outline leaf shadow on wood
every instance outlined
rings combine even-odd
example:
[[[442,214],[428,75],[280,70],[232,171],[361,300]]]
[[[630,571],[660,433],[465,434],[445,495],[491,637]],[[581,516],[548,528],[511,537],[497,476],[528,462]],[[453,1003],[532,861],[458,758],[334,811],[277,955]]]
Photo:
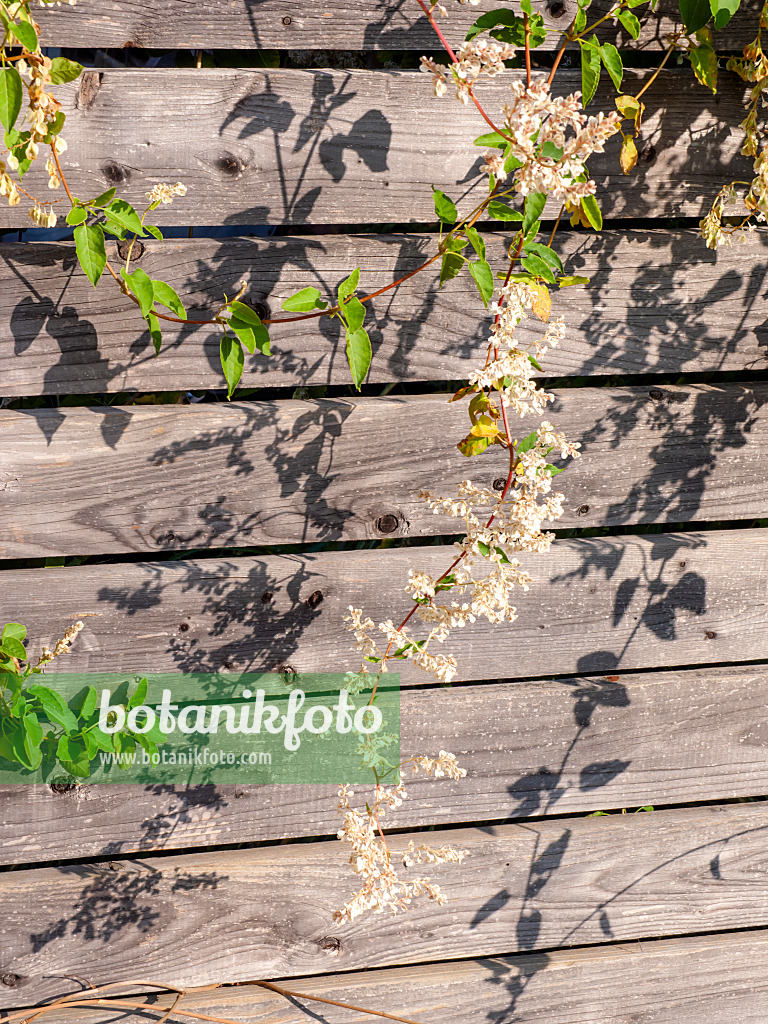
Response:
[[[165,877],[163,872],[140,860],[117,863],[94,866],[64,866],[56,869],[73,884],[84,883],[78,893],[73,896],[71,913],[50,924],[42,931],[29,933],[30,952],[37,954],[52,942],[78,936],[81,941],[109,944],[128,929],[135,934],[136,940],[162,925],[163,913],[158,907],[164,894],[192,894],[203,889],[215,889],[228,878],[213,871],[196,874],[176,868],[171,877]]]
[[[212,546],[242,546],[253,535],[261,542],[266,534],[271,542],[326,542],[341,538],[345,523],[355,514],[347,508],[338,508],[324,498],[338,476],[334,470],[334,446],[354,405],[338,399],[287,405],[270,402],[256,403],[227,408],[240,414],[234,424],[199,432],[191,431],[188,437],[156,449],[147,459],[152,466],[174,465],[189,466],[192,473],[201,461],[219,494],[205,502],[177,512],[167,534],[159,539],[164,549],[186,550]],[[253,451],[264,454],[278,481],[279,504],[266,508],[258,499],[267,469],[253,463]],[[232,499],[228,492],[228,480],[242,494],[239,477],[252,477],[253,500]],[[264,491],[271,491],[274,485],[264,485]]]
[[[168,602],[183,610],[184,595],[194,591],[201,595],[200,615],[206,630],[199,635],[184,631],[169,638],[166,652],[181,672],[208,672],[241,670],[292,671],[288,663],[309,623],[321,612],[322,592],[317,590],[318,578],[312,572],[312,557],[284,555],[284,570],[280,577],[271,574],[263,563],[250,563],[247,569],[236,563],[218,560],[198,563],[170,562],[145,565],[148,578],[138,588],[104,587],[97,594],[98,601],[108,603],[128,616]],[[312,580],[312,593],[304,596],[305,583]]]
[[[581,243],[569,248],[567,273],[592,275],[589,283],[582,289],[569,289],[560,296],[563,305],[573,304],[580,315],[580,330],[593,341],[594,349],[576,370],[581,374],[639,374],[684,372],[700,368],[705,358],[707,371],[743,366],[729,361],[748,344],[751,332],[758,334],[760,346],[768,349],[768,327],[754,328],[754,321],[768,294],[768,251],[764,240],[753,236],[748,245],[717,253],[706,248],[698,232],[633,229],[625,233],[583,233]],[[618,292],[615,270],[625,267],[627,287],[623,294]],[[748,368],[765,369],[765,359],[760,359]],[[718,303],[728,312],[718,318]],[[725,258],[732,266],[717,270]],[[741,312],[734,310],[734,301],[741,305]],[[563,234],[563,239],[574,240],[574,235]],[[695,274],[703,284],[691,282]],[[523,324],[523,337],[530,328]],[[597,258],[598,272],[593,269]]]

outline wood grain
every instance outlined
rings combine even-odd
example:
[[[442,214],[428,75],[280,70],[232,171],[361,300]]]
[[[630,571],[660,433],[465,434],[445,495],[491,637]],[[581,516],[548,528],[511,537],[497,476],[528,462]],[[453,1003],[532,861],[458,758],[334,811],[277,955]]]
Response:
[[[591,278],[589,286],[569,288],[554,295],[554,312],[565,316],[568,330],[564,341],[547,355],[544,370],[549,374],[618,374],[753,370],[765,368],[768,337],[761,297],[766,285],[768,243],[762,240],[712,253],[693,230],[604,230],[600,235],[571,231],[558,232],[556,245],[570,272]],[[223,382],[218,353],[219,337],[206,328],[164,326],[164,348],[158,359],[133,305],[107,280],[96,292],[75,265],[72,243],[0,244],[0,391],[6,396],[220,388]],[[434,250],[434,236],[400,234],[384,236],[312,236],[270,239],[195,239],[149,243],[138,263],[149,275],[169,281],[182,296],[191,318],[203,319],[241,279],[249,283],[245,298],[266,314],[279,317],[282,301],[311,282],[329,296],[353,268],[362,267],[360,295],[382,288],[422,264]],[[375,352],[369,381],[461,379],[485,356],[488,320],[474,284],[466,273],[439,290],[431,268],[373,302],[368,317]],[[347,383],[350,378],[336,321],[321,320],[272,327],[272,356],[246,357],[244,386]],[[492,263],[502,266],[509,235],[490,231],[484,235]],[[539,328],[528,320],[518,330],[527,344]]]
[[[428,76],[415,71],[182,70],[158,69],[91,71],[78,82],[57,90],[68,118],[66,173],[75,196],[87,197],[115,184],[124,198],[140,205],[155,182],[183,180],[189,191],[184,200],[160,207],[153,216],[159,224],[275,224],[426,223],[436,219],[430,184],[463,198],[459,211],[472,209],[488,185],[479,172],[482,154],[471,142],[485,127],[478,114],[449,97],[434,99]],[[735,76],[724,77],[716,98],[702,87],[689,69],[664,71],[649,93],[639,146],[643,154],[634,172],[628,177],[619,171],[617,137],[589,162],[606,218],[701,216],[726,181],[751,176],[752,160],[740,155],[741,135],[734,128],[743,118],[744,87]],[[492,113],[508,98],[508,83],[492,79],[482,95]],[[0,208],[0,227],[26,226],[29,222],[24,206]],[[30,193],[47,195],[47,173],[36,164],[24,179]],[[581,90],[581,74],[567,69],[558,80],[558,91]],[[623,89],[636,92],[651,72],[627,72]],[[594,109],[614,109],[613,85],[598,92]],[[556,217],[560,204],[550,203],[545,216]]]
[[[426,396],[131,407],[110,406],[0,412],[0,485],[4,498],[0,511],[0,558],[241,547],[251,545],[429,536],[461,529],[462,525],[433,514],[417,494],[421,488],[448,495],[469,472],[476,483],[489,487],[507,478],[508,454],[498,446],[471,467],[452,442],[469,430],[464,408],[438,394]],[[550,416],[571,440],[579,439],[583,454],[556,483],[567,495],[566,510],[557,527],[744,519],[765,514],[764,468],[768,450],[768,384],[748,385],[579,389],[557,391]],[[518,440],[535,430],[541,418],[527,417],[512,427]]]
[[[72,12],[46,8],[35,13],[48,45],[74,47],[95,46],[107,48],[135,47],[158,48],[320,48],[366,50],[440,49],[437,39],[414,1],[387,0],[356,4],[341,0],[204,0],[191,6],[177,0],[153,4],[124,0],[80,0]],[[617,36],[629,48],[662,49],[666,34],[678,26],[679,14],[668,0],[659,4],[656,15],[641,11],[642,32],[637,43],[624,33]],[[741,48],[755,37],[758,13],[755,3],[745,3],[733,21],[714,37],[719,50]],[[550,33],[543,48],[559,45],[559,34],[568,27],[576,13],[576,0],[566,0],[555,16],[543,0],[533,0],[533,9],[542,13]],[[487,0],[476,7],[451,5],[448,22],[439,20],[456,46],[474,20],[493,5]],[[591,23],[614,6],[604,0],[595,0],[589,11]],[[601,27],[601,38],[617,38],[611,22]]]
[[[768,892],[763,882],[767,865],[765,803],[752,803],[586,819],[562,819],[391,837],[394,854],[410,841],[448,844],[469,851],[463,864],[430,866],[429,874],[449,899],[444,907],[418,902],[405,914],[364,917],[342,926],[332,923],[331,912],[355,891],[346,850],[340,842],[293,845],[7,872],[0,877],[4,935],[1,973],[20,977],[14,988],[0,995],[3,1005],[22,1005],[81,986],[61,975],[75,975],[94,984],[149,976],[183,986],[324,973],[334,971],[463,958],[699,932],[768,925]]]
[[[251,670],[346,671],[359,667],[342,618],[350,604],[364,609],[375,622],[404,615],[409,606],[403,589],[411,567],[439,575],[449,566],[454,548],[432,547],[309,553],[4,571],[0,619],[25,623],[35,644],[52,645],[74,619],[87,624],[61,671],[114,672]],[[713,664],[768,658],[768,530],[751,529],[560,540],[548,554],[525,557],[522,564],[535,575],[531,591],[514,596],[519,616],[513,625],[495,626],[480,622],[452,634],[444,649],[458,657],[460,679],[515,678]],[[405,662],[398,663],[404,683],[425,682],[430,678]]]
[[[401,697],[401,749],[404,756],[449,747],[469,774],[460,782],[409,779],[409,798],[398,811],[397,823],[409,827],[523,817],[756,796],[768,792],[767,732],[764,720],[768,674],[764,668],[751,666],[603,676],[407,691]],[[161,785],[85,785],[60,791],[45,785],[0,787],[3,845],[0,862],[7,865],[253,842],[309,835],[333,835],[338,826],[334,786]]]
[[[513,1019],[518,1024],[690,1024],[763,1024],[768,981],[768,933],[758,930],[710,936],[627,943],[462,962],[385,969],[294,980],[284,984],[287,988],[320,997],[399,1014],[418,1020],[460,1024],[470,1021]],[[258,1024],[294,1024],[304,1016],[331,1012],[337,1024],[360,1024],[365,1019],[358,1013],[305,1000],[293,1001],[252,984],[203,992],[190,992],[179,1005],[181,1009]],[[160,1015],[138,1015],[130,1011],[77,1009],[55,1014],[62,1024],[145,1024]]]

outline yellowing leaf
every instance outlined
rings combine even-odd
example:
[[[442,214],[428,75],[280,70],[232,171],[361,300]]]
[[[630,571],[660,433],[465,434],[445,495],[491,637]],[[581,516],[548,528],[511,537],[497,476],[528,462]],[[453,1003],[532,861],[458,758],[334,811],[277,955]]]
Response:
[[[615,100],[616,107],[623,117],[631,119],[635,119],[640,109],[641,104],[634,96],[626,95],[618,95]]]
[[[531,308],[541,321],[548,322],[551,311],[551,299],[548,288],[542,284],[531,285],[531,289],[535,294],[535,298]]]
[[[624,174],[628,175],[634,167],[637,161],[638,153],[634,138],[629,135],[624,136],[620,152],[620,165]]]

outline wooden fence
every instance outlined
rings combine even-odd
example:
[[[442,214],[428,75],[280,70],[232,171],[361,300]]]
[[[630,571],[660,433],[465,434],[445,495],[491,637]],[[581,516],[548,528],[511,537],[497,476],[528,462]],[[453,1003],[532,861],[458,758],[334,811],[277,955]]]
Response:
[[[151,978],[186,987],[224,986],[184,997],[189,1011],[263,1024],[309,1019],[360,1022],[357,1011],[286,999],[252,982],[291,977],[291,989],[433,1023],[763,1024],[768,993],[768,721],[768,502],[766,492],[768,328],[765,242],[709,253],[693,226],[724,181],[749,175],[751,161],[739,154],[743,87],[724,71],[716,98],[674,64],[652,85],[634,174],[620,174],[615,145],[593,161],[607,222],[604,233],[559,230],[555,246],[589,285],[560,295],[569,335],[546,366],[557,377],[554,419],[585,453],[566,475],[565,535],[534,566],[538,578],[512,627],[472,626],[451,639],[461,672],[452,688],[433,687],[403,664],[403,749],[451,749],[470,772],[464,782],[415,782],[396,822],[417,832],[392,838],[395,849],[433,827],[472,856],[432,872],[450,901],[337,927],[330,916],[353,889],[330,786],[1,786],[0,1009],[22,1007],[91,985]],[[387,393],[350,396],[341,338],[332,323],[274,329],[272,357],[247,357],[242,386],[270,390],[236,402],[132,404],[136,394],[219,389],[218,340],[204,327],[169,330],[159,359],[123,295],[91,287],[76,267],[72,243],[22,240],[0,244],[0,395],[19,401],[0,411],[0,621],[23,621],[36,641],[51,644],[75,618],[87,624],[63,667],[68,671],[343,671],[357,667],[341,617],[352,602],[379,620],[400,606],[414,548],[382,541],[438,537],[447,527],[415,499],[419,486],[449,487],[467,471],[452,443],[457,413],[427,382],[462,380],[486,345],[482,305],[467,278],[440,289],[429,271],[373,302],[371,382]],[[145,243],[137,264],[174,284],[190,311],[207,308],[238,280],[265,316],[306,283],[333,288],[356,265],[372,291],[415,268],[433,244],[431,184],[470,197],[478,187],[477,151],[463,142],[482,130],[472,109],[433,100],[426,76],[384,67],[374,52],[435,49],[415,3],[302,0],[141,4],[81,0],[76,7],[39,11],[45,42],[60,47],[348,50],[354,69],[96,68],[59,92],[68,115],[68,170],[75,191],[94,194],[114,183],[134,201],[158,180],[185,180],[187,200],[157,210],[160,225],[194,226],[195,236]],[[723,50],[741,48],[755,33],[757,5],[749,4],[720,37]],[[670,4],[640,37],[641,57],[659,54],[674,20]],[[61,1011],[67,1024],[149,1019],[117,1009]],[[212,225],[279,226],[277,237],[211,237]],[[489,486],[504,471],[504,453],[476,460],[475,481]],[[553,34],[572,19],[573,0],[539,6]],[[445,547],[420,546],[417,564],[443,571]],[[448,24],[460,33],[484,7],[457,7]],[[23,209],[0,207],[0,230],[25,227]],[[487,230],[488,251],[500,257],[508,235]],[[326,397],[292,396],[295,386],[329,385]],[[635,87],[653,73],[641,65],[627,74]],[[579,88],[579,71],[567,69],[560,88]]]

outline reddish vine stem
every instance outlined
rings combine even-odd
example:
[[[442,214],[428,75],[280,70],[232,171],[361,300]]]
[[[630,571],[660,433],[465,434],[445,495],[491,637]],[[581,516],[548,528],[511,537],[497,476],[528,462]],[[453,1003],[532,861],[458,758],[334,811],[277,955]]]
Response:
[[[525,56],[526,78],[526,83],[528,89],[531,85],[532,70],[531,63],[530,38],[531,32],[528,14],[523,13],[524,29]]]

